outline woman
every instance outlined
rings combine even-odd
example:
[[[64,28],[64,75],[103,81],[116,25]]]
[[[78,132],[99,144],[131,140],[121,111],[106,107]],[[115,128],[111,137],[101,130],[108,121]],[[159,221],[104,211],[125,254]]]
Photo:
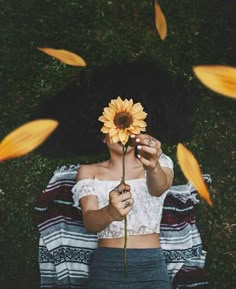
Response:
[[[85,229],[98,234],[98,248],[95,252],[90,272],[89,288],[101,288],[105,289],[114,288],[156,288],[162,288],[169,289],[170,287],[167,271],[160,246],[159,233],[163,202],[165,193],[172,183],[173,177],[173,168],[172,161],[162,153],[160,142],[149,135],[139,133],[146,130],[146,124],[144,120],[147,115],[140,103],[133,103],[133,99],[123,100],[119,97],[110,101],[109,106],[104,108],[103,115],[97,119],[103,123],[101,130],[105,135],[104,141],[108,147],[110,158],[106,161],[96,164],[86,165],[79,169],[77,177],[77,183],[72,189],[75,205],[81,205]],[[137,158],[134,146],[127,146],[129,135],[138,151]],[[118,180],[122,175],[122,181]],[[126,231],[128,236],[128,242],[126,236]]]
[[[130,135],[138,150],[138,154],[136,158],[134,147],[128,147],[125,158],[126,174],[126,179],[125,183],[118,181],[122,173],[122,145],[118,143],[111,144],[108,134],[105,139],[110,155],[109,160],[100,163],[84,165],[79,169],[77,176],[77,183],[72,190],[75,204],[81,206],[85,228],[91,232],[98,232],[98,247],[94,254],[91,268],[88,288],[114,289],[119,288],[140,288],[156,289],[161,288],[170,289],[171,287],[159,239],[160,225],[163,203],[167,190],[171,186],[173,178],[173,164],[170,158],[162,153],[160,142],[146,134]],[[123,260],[124,234],[124,222],[121,221],[127,216],[128,229],[127,251],[128,269],[128,276],[124,274]]]

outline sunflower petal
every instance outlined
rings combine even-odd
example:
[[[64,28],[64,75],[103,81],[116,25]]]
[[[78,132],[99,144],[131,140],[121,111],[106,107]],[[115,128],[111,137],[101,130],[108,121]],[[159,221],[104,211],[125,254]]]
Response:
[[[110,142],[113,144],[119,142],[120,138],[119,140],[119,136],[117,132],[115,135],[111,136],[110,137]]]
[[[134,120],[132,125],[135,126],[140,127],[138,128],[142,128],[146,127],[146,122],[145,122],[142,120]]]
[[[129,111],[129,102],[126,98],[123,103],[123,107],[125,111]]]
[[[161,39],[164,40],[166,38],[167,34],[167,23],[165,17],[157,0],[155,0],[155,24],[157,31],[158,32]]]
[[[111,129],[111,128],[115,128],[115,126],[113,122],[111,121],[107,121],[104,123],[104,127],[105,126]]]
[[[19,157],[28,153],[37,147],[55,130],[58,125],[58,121],[47,119],[43,119],[41,120],[35,120],[27,123],[21,126],[6,136],[0,144],[0,161],[13,158]]]
[[[74,53],[64,50],[60,49],[46,48],[38,48],[38,50],[42,51],[47,54],[57,59],[66,64],[73,66],[80,66],[84,67],[86,66],[86,62],[78,55]]]
[[[119,133],[119,139],[123,145],[125,145],[127,137],[127,134],[129,136],[127,131],[125,130],[120,130]]]
[[[236,68],[228,66],[206,65],[207,66],[202,65],[204,66],[197,66],[193,68],[193,70],[195,74],[202,83],[213,91],[228,97],[236,98]]]
[[[126,133],[124,141],[122,144],[124,145],[128,142],[129,138],[129,133]]]
[[[101,133],[102,131],[105,135],[106,134],[110,132],[110,128],[109,128],[105,126],[104,125],[101,129]]]
[[[197,161],[194,156],[185,146],[180,143],[177,146],[177,156],[181,169],[185,176],[194,186],[199,193],[201,197],[205,199],[210,206],[213,206],[208,190],[204,181],[202,177],[201,169],[200,168]]]
[[[109,107],[113,108],[117,108],[116,104],[117,100],[116,99],[112,99],[110,103],[109,102]]]
[[[141,130],[140,128],[135,126],[135,127],[130,128],[129,130],[130,134],[140,134]]]
[[[138,112],[143,110],[143,108],[141,104],[139,103],[135,103],[132,108],[132,111],[131,109],[132,114],[134,114]]]
[[[143,111],[140,111],[136,113],[135,112],[134,117],[135,119],[139,119],[142,120],[146,118],[147,114],[147,113]]]
[[[123,104],[123,100],[119,97],[118,96],[116,103],[118,110],[122,110],[124,105]]]
[[[111,107],[108,107],[104,108],[103,114],[106,119],[109,120],[113,119],[115,114],[114,109],[109,108]]]
[[[106,122],[107,120],[103,115],[99,117],[98,120],[102,122]]]
[[[114,135],[118,134],[118,130],[115,128],[109,128],[109,135],[113,137]]]
[[[130,99],[128,102],[128,111],[131,111],[133,104],[133,99]]]

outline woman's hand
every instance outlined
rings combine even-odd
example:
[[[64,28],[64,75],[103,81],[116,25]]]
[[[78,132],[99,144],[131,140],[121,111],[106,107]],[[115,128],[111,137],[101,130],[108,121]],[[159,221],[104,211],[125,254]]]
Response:
[[[134,141],[137,147],[138,151],[138,157],[146,171],[151,171],[155,169],[157,165],[157,163],[162,153],[161,145],[160,141],[157,140],[151,136],[147,134],[141,134],[137,135],[131,135],[132,140]]]
[[[134,200],[132,197],[130,190],[130,186],[124,183],[120,183],[119,185],[112,190],[109,194],[109,201],[108,210],[109,214],[113,220],[114,221],[120,221],[124,219],[129,212],[133,207]]]

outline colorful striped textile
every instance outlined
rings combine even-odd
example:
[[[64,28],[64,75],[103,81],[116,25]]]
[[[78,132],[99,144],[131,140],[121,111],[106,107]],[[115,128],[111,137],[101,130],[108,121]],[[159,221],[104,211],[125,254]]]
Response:
[[[45,190],[39,195],[34,208],[35,212],[36,220],[40,234],[39,245],[39,266],[41,282],[40,288],[61,289],[86,289],[86,284],[89,273],[89,265],[91,264],[93,252],[97,245],[97,235],[89,233],[84,229],[81,211],[74,207],[72,197],[71,189],[74,185],[76,181],[76,174],[79,166],[72,165],[68,167],[64,166],[56,170]],[[173,289],[193,288],[194,289],[207,288],[207,279],[204,268],[206,253],[202,248],[202,244],[199,232],[195,224],[194,205],[199,202],[196,197],[193,186],[188,183],[187,185],[171,186],[164,203],[160,237],[161,245],[165,255],[169,275],[172,281]],[[210,181],[210,176],[205,176],[206,181]]]

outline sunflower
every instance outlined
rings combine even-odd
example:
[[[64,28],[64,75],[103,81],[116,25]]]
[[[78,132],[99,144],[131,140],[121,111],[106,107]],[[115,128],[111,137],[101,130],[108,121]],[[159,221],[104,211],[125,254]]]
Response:
[[[132,99],[129,100],[125,99],[124,101],[119,97],[116,99],[112,99],[108,107],[105,107],[103,111],[103,115],[98,118],[98,120],[104,123],[101,131],[106,134],[108,133],[110,138],[111,143],[116,143],[120,141],[124,146],[126,144],[131,134],[138,134],[142,131],[145,131],[147,125],[144,120],[148,114],[143,111],[143,106],[139,103],[134,104]]]

